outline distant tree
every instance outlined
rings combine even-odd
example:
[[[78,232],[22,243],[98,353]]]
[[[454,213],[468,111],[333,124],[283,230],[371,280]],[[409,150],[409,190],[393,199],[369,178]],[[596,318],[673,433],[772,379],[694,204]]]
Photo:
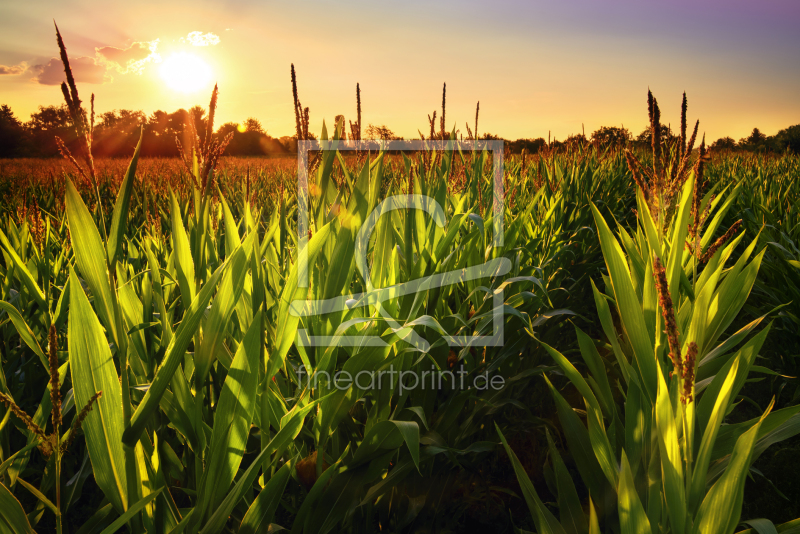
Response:
[[[521,153],[523,149],[527,150],[529,154],[533,154],[537,153],[547,144],[545,139],[540,137],[535,139],[518,139],[508,143],[508,149],[513,154],[517,154]]]
[[[571,146],[584,145],[588,144],[588,141],[584,134],[575,134],[568,136],[564,143]]]
[[[250,117],[244,121],[243,125],[246,132],[266,133],[263,128],[260,122],[256,118]]]
[[[775,138],[775,143],[778,150],[783,151],[787,150],[796,154],[800,154],[800,123],[779,131]]]
[[[723,137],[718,139],[711,144],[709,148],[716,151],[721,150],[732,150],[736,148],[737,144],[733,138],[729,137]]]
[[[631,134],[628,129],[620,127],[610,127],[604,126],[592,133],[591,138],[592,142],[597,143],[600,147],[623,146],[631,139]]]
[[[22,124],[7,105],[2,105],[0,108],[0,158],[16,157],[26,152],[26,146],[27,136]]]
[[[37,130],[57,130],[69,127],[69,113],[65,105],[55,106],[39,106],[39,111],[35,113],[31,114],[31,118],[27,125],[30,129]]]
[[[366,138],[369,139],[391,140],[395,140],[402,139],[394,134],[394,132],[384,125],[375,125],[370,123],[366,130]]]
[[[58,155],[58,149],[54,137],[59,137],[71,148],[75,140],[70,127],[69,113],[65,105],[57,106],[50,106],[39,106],[39,111],[30,115],[31,119],[25,125],[31,137],[34,155],[43,156],[53,156]]]
[[[750,135],[748,137],[740,139],[739,145],[743,147],[747,147],[752,149],[764,144],[767,139],[766,135],[761,132],[758,128],[754,128]]]
[[[495,135],[487,132],[482,135],[479,136],[479,139],[484,140],[503,140],[497,135]]]
[[[217,131],[216,134],[218,137],[223,138],[227,136],[228,134],[241,131],[241,126],[237,123],[233,122],[229,122],[221,125]]]
[[[140,128],[147,123],[147,118],[142,111],[127,110],[123,109],[107,112],[102,114],[94,132],[93,154],[98,157],[129,157],[133,152],[139,139]]]
[[[266,134],[258,120],[252,117],[240,124],[231,122],[223,124],[214,135],[221,139],[231,135],[231,139],[226,150],[227,155],[243,156],[246,155],[266,155],[282,153],[287,151],[283,144]]]
[[[278,140],[287,152],[296,153],[297,151],[297,140],[296,135],[292,136],[284,136],[279,138]]]
[[[647,127],[633,140],[639,145],[652,145],[652,134],[651,129]],[[675,140],[678,137],[672,133],[671,126],[662,124],[660,126],[660,133],[662,144]]]

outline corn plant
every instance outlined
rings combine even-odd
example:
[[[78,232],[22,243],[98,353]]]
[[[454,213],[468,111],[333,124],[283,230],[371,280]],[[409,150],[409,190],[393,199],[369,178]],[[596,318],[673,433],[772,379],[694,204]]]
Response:
[[[741,183],[725,188],[712,198],[713,189],[703,195],[705,154],[702,143],[694,170],[681,175],[692,148],[678,142],[669,157],[654,132],[654,166],[648,170],[629,152],[630,168],[637,183],[638,225],[633,235],[620,225],[616,237],[598,209],[592,208],[608,274],[603,276],[605,292],[592,285],[600,322],[614,356],[615,366],[603,361],[592,338],[576,327],[581,356],[589,372],[585,377],[558,349],[542,344],[585,402],[586,426],[546,376],[568,446],[591,498],[588,518],[576,500],[576,489],[551,443],[558,496],[559,519],[545,507],[502,435],[539,532],[599,532],[599,525],[625,533],[674,532],[732,533],[739,523],[745,482],[751,463],[771,444],[800,432],[800,406],[772,411],[772,403],[759,419],[723,426],[723,420],[731,411],[770,329],[770,323],[748,339],[770,314],[763,315],[723,340],[723,336],[743,307],[755,283],[766,250],[756,252],[759,236],[755,236],[734,261],[731,257],[745,235],[730,239],[738,224],[714,242],[719,225],[741,191]],[[653,132],[658,131],[658,104],[649,96]],[[616,377],[622,398],[613,393],[610,377]]]

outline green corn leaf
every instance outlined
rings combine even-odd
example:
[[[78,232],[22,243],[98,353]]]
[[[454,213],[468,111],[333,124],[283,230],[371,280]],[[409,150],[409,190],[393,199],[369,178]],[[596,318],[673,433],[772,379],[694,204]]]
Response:
[[[77,267],[90,289],[94,298],[94,307],[101,322],[111,334],[117,346],[121,346],[116,320],[114,297],[111,289],[106,259],[106,250],[90,213],[72,182],[68,178],[66,188],[66,210],[72,244],[74,249]],[[74,293],[79,283],[76,277],[71,284]]]
[[[634,352],[636,365],[641,375],[644,391],[651,401],[655,402],[657,383],[657,374],[656,362],[653,356],[653,341],[647,333],[641,304],[636,295],[624,255],[617,241],[597,208],[592,203],[592,209],[597,227],[604,258],[611,278],[618,311],[621,317],[624,329],[628,336]]]
[[[227,521],[233,508],[250,488],[258,476],[259,468],[267,469],[272,462],[269,457],[274,453],[284,450],[288,445],[301,431],[304,417],[319,403],[318,399],[302,408],[298,408],[287,414],[283,427],[253,461],[251,465],[245,471],[217,509],[211,515],[201,530],[199,534],[215,534],[222,531],[224,525]]]
[[[217,357],[224,352],[222,346],[230,319],[237,302],[242,294],[246,275],[249,269],[249,254],[252,250],[253,239],[257,234],[253,231],[245,241],[244,245],[239,246],[231,256],[229,261],[230,265],[221,281],[219,290],[215,298],[203,331],[203,340],[195,356],[196,380],[204,381],[211,366]],[[229,359],[226,367],[230,366]]]
[[[58,300],[52,321],[57,326],[55,327],[60,328],[68,316],[68,308],[70,288],[69,283],[69,278],[67,278]]]
[[[589,527],[584,513],[573,481],[553,441],[549,431],[546,432],[550,457],[552,462],[555,475],[560,522],[567,534],[584,534],[589,532]]]
[[[601,409],[600,405],[591,388],[583,377],[566,357],[545,343],[540,343],[561,368],[567,377],[578,390],[589,405],[593,406],[599,410]]]
[[[495,428],[512,463],[514,471],[523,493],[524,497],[534,521],[537,531],[542,534],[566,534],[565,530],[554,516],[543,504],[522,465],[514,452],[510,447],[500,429],[495,422]]]
[[[216,413],[212,435],[210,452],[206,461],[206,468],[200,485],[198,509],[209,512],[217,508],[228,492],[241,463],[255,409],[258,380],[258,369],[261,339],[261,312],[259,311],[236,353],[216,405]]]
[[[348,466],[355,467],[369,461],[391,449],[395,449],[401,446],[405,441],[415,465],[419,471],[419,428],[416,422],[391,420],[378,422],[368,430],[361,444],[357,449],[352,460]]]
[[[800,412],[800,404],[771,412],[762,422],[759,432],[758,440],[754,449],[754,455],[772,444],[791,437],[800,433],[800,416],[796,415]],[[740,423],[725,425],[721,428],[712,453],[712,462],[731,454],[737,439],[754,425],[760,421],[760,417]]]
[[[611,419],[615,411],[613,397],[606,370],[602,360],[592,339],[579,328],[575,326],[576,333],[579,343],[581,354],[590,371],[592,376],[599,387],[596,392],[605,416]]]
[[[47,308],[47,305],[44,293],[39,287],[31,273],[14,248],[2,230],[0,230],[0,242],[10,258],[13,265],[15,273],[22,283],[28,290],[31,295],[42,308]]]
[[[17,309],[9,303],[4,301],[0,301],[0,310],[5,311],[8,315],[22,340],[30,347],[39,358],[45,369],[49,369],[48,359],[43,352],[35,336],[25,320]]]
[[[102,395],[84,421],[82,427],[84,432],[96,482],[118,513],[123,514],[127,508],[127,482],[122,443],[123,423],[121,388],[116,368],[103,330],[73,270],[70,275],[72,285],[68,325],[68,344],[71,363],[71,370],[76,406],[83,407],[95,393],[102,391]]]
[[[670,253],[665,266],[672,301],[676,303],[679,302],[681,276],[683,272],[682,264],[684,249],[683,245],[687,238],[693,193],[694,173],[691,173],[689,178],[683,184],[682,194],[677,214],[674,219],[672,225],[673,230],[671,240],[673,244],[673,249]]]
[[[260,492],[249,508],[243,519],[238,531],[239,534],[267,534],[282,496],[291,474],[291,460],[274,474]]]
[[[91,463],[87,452],[84,452],[83,459],[79,469],[67,483],[65,489],[65,494],[63,500],[63,513],[67,512],[72,504],[79,498],[85,481],[91,473]]]
[[[704,431],[700,448],[693,466],[692,479],[689,491],[689,499],[688,503],[690,513],[694,513],[699,505],[705,493],[707,473],[717,435],[731,398],[733,388],[739,366],[739,358],[737,358],[729,369],[722,387],[716,395],[714,407]]]
[[[161,397],[172,380],[172,376],[182,362],[187,349],[200,324],[208,303],[219,281],[229,264],[226,262],[218,268],[205,284],[192,303],[171,340],[161,365],[156,372],[155,376],[143,399],[132,416],[130,426],[124,431],[123,440],[129,446],[135,445],[149,418],[158,407]]]
[[[747,299],[753,286],[766,250],[765,247],[738,275],[728,274],[720,286],[718,292],[715,296],[717,313],[713,314],[709,313],[709,318],[706,331],[705,347],[713,346],[722,334],[730,325],[736,317]]]
[[[108,237],[108,262],[111,269],[114,269],[118,255],[120,254],[126,230],[129,206],[134,183],[137,164],[143,140],[144,126],[140,130],[140,136],[124,178],[121,184],[113,212],[111,228]]]
[[[746,475],[750,466],[753,450],[758,434],[761,423],[771,410],[774,403],[774,399],[759,421],[749,430],[739,437],[734,448],[727,468],[723,474],[711,488],[700,506],[695,518],[693,534],[726,534],[732,532],[739,523],[742,505]]]
[[[126,524],[137,514],[157,497],[164,488],[159,488],[159,489],[139,500],[133,505],[110,525],[103,530],[100,534],[113,534]]]
[[[17,457],[38,446],[41,441],[36,441],[28,444],[10,456],[4,461],[0,465],[0,475],[1,477],[12,464]]]
[[[611,485],[615,487],[618,485],[618,479],[619,475],[616,460],[603,423],[602,415],[599,409],[587,403],[587,415],[589,438],[596,457],[604,474]]]
[[[749,519],[741,522],[749,525],[759,534],[778,534],[778,530],[773,522],[768,519]]]
[[[10,534],[35,534],[20,503],[4,484],[0,483],[0,531]]]
[[[58,512],[58,508],[43,494],[35,487],[21,478],[17,478],[17,482],[19,483],[43,504],[55,514]]]
[[[742,523],[750,525],[752,528],[745,531],[741,531],[736,534],[777,534],[787,532],[797,532],[798,527],[800,527],[800,519],[790,522],[789,528],[784,524],[776,527],[772,521],[762,518],[743,521]]]
[[[302,278],[306,278],[310,272],[306,269],[313,266],[318,254],[330,235],[332,223],[328,223],[317,232],[313,236],[307,245],[307,265],[303,273],[299,272],[300,266],[299,261],[293,265],[281,295],[278,319],[277,337],[276,341],[277,351],[271,356],[270,367],[267,378],[271,378],[281,365],[289,349],[294,342],[300,319],[299,315],[290,313],[293,300],[305,300],[308,291],[308,287],[298,287],[298,274]]]
[[[635,487],[631,469],[626,455],[623,449],[622,456],[618,493],[619,497],[618,508],[620,527],[622,534],[652,534],[651,526]]]
[[[339,468],[344,458],[348,453],[350,449],[350,444],[348,444],[339,459],[319,476],[315,483],[302,503],[295,517],[292,529],[292,534],[302,534],[315,511],[316,506],[328,486],[331,479],[340,472]]]
[[[589,498],[590,515],[589,513],[589,528],[588,530],[589,534],[601,534],[598,517],[592,500]]]
[[[543,376],[556,403],[557,413],[565,435],[569,451],[584,482],[593,495],[605,495],[607,491],[613,491],[613,487],[609,485],[591,445],[588,431],[578,416],[561,395],[550,382],[546,375]]]
[[[753,364],[771,328],[771,323],[752,338],[734,354],[717,373],[709,386],[705,389],[699,402],[696,406],[696,418],[698,429],[704,433],[712,414],[716,400],[721,394],[722,387],[728,375],[729,370],[735,361],[739,363],[736,377],[728,404],[724,407],[723,412],[727,412],[728,407],[743,386]]]
[[[110,525],[116,516],[113,507],[110,503],[102,506],[76,531],[76,534],[100,534],[102,529],[108,525]]]
[[[683,469],[683,462],[678,437],[676,418],[673,412],[669,391],[661,372],[658,372],[658,392],[655,415],[663,478],[664,492],[669,513],[671,529],[679,534],[685,532],[687,513]]]
[[[181,216],[181,211],[180,206],[174,192],[170,191],[171,215],[171,225],[173,252],[175,259],[175,268],[177,272],[177,277],[181,294],[186,309],[194,301],[196,289],[195,266],[191,251],[191,246],[188,239]]]
[[[618,363],[620,367],[620,371],[626,383],[630,381],[628,370],[629,364],[619,344],[611,315],[610,308],[606,299],[603,295],[597,288],[592,280],[591,282],[596,306],[603,330],[611,345]]]

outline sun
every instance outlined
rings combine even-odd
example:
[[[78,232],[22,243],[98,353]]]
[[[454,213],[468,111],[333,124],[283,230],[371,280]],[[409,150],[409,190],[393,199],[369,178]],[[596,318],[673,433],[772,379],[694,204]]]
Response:
[[[212,75],[212,71],[210,67],[207,63],[197,56],[186,52],[180,52],[171,56],[164,61],[160,69],[160,73],[167,86],[176,91],[186,93],[190,93],[198,91],[208,87],[211,81]]]

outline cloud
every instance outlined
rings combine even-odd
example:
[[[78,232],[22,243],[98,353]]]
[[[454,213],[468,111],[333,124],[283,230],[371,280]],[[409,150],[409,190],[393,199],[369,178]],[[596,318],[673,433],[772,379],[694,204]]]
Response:
[[[141,74],[146,64],[152,62],[159,63],[161,58],[157,51],[159,40],[158,39],[151,41],[135,42],[126,48],[120,48],[109,46],[96,48],[97,62],[106,64],[110,68],[114,68],[119,72],[123,74],[132,73]]]
[[[70,59],[70,65],[76,82],[80,82],[94,84],[100,84],[112,81],[112,78],[107,73],[106,65],[97,63],[95,59],[90,57],[78,57]],[[62,63],[59,58],[53,58],[46,64],[35,65],[29,69],[37,75],[32,80],[43,85],[58,85],[66,79]]]
[[[186,42],[195,46],[211,46],[219,44],[220,41],[220,37],[210,32],[204,34],[199,31],[194,31],[189,33],[186,38],[181,38],[181,42]]]
[[[9,75],[13,76],[22,74],[27,68],[27,62],[22,62],[18,65],[10,66],[0,65],[0,75]]]

